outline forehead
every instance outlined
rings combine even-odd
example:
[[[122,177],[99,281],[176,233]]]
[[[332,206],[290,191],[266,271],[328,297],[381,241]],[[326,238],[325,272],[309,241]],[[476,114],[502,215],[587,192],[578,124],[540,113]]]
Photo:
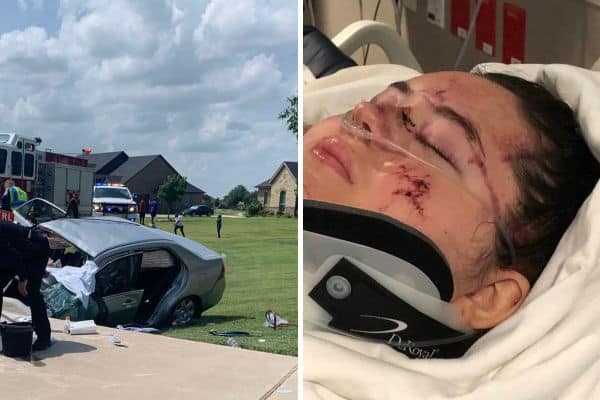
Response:
[[[478,75],[460,72],[440,72],[421,75],[406,82],[412,90],[426,95],[433,104],[447,106],[469,119],[485,138],[502,147],[516,139],[526,140],[528,127],[519,108],[517,98],[508,90]]]
[[[492,112],[496,113],[503,112],[508,115],[519,116],[516,98],[510,91],[478,75],[459,72],[440,72],[421,75],[406,81],[413,91],[425,94],[436,104],[440,103],[458,108],[465,113],[470,113],[476,116],[481,112]]]
[[[516,111],[516,99],[512,93],[506,89],[478,75],[468,73],[456,72],[440,72],[436,73],[425,74],[411,79],[407,81],[412,90],[417,92],[421,92],[430,96],[430,99],[437,103],[451,103],[457,106],[464,106],[467,110],[480,109],[504,109],[508,111]]]

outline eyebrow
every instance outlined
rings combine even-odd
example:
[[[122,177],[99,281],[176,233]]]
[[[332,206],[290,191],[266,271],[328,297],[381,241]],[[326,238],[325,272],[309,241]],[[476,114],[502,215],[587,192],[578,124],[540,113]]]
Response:
[[[477,145],[484,157],[485,157],[485,152],[482,144],[480,135],[478,131],[470,120],[453,109],[447,106],[440,106],[436,105],[434,108],[435,112],[442,117],[458,124],[462,127],[468,141],[473,142]],[[390,87],[394,87],[404,94],[409,95],[413,93],[413,91],[406,81],[399,81],[391,84]]]

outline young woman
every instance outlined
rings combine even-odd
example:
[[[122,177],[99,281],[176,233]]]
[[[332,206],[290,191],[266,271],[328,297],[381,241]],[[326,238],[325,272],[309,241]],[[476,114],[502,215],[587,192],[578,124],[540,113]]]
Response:
[[[369,101],[361,102],[345,115],[338,115],[319,122],[304,135],[304,199],[343,205],[384,215],[416,229],[438,246],[450,266],[454,290],[450,302],[472,329],[490,329],[512,315],[522,304],[580,206],[598,181],[599,168],[582,137],[571,109],[539,85],[521,79],[499,74],[478,75],[453,72],[424,74],[405,82],[396,82]]]

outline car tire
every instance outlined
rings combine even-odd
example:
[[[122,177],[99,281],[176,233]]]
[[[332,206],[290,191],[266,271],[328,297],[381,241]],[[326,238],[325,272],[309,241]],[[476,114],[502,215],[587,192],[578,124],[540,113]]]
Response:
[[[171,312],[170,319],[171,326],[181,326],[189,324],[194,318],[199,316],[200,312],[199,300],[194,297],[186,297],[178,302]]]

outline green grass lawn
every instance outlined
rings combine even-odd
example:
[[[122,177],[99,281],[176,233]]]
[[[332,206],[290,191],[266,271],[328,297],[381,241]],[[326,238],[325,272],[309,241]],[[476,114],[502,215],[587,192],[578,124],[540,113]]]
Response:
[[[237,330],[251,333],[253,337],[236,337],[242,348],[297,356],[297,327],[294,326],[275,330],[264,326],[264,313],[271,308],[291,323],[297,324],[297,218],[278,217],[235,218],[224,217],[221,240],[216,237],[216,217],[184,217],[186,237],[197,241],[225,255],[226,277],[226,289],[222,300],[214,307],[203,314],[200,320],[188,326],[170,328],[163,332],[169,336],[192,340],[221,344],[226,344],[227,338],[210,335],[209,330],[226,331]],[[157,227],[172,232],[174,223],[161,218],[157,222]]]

